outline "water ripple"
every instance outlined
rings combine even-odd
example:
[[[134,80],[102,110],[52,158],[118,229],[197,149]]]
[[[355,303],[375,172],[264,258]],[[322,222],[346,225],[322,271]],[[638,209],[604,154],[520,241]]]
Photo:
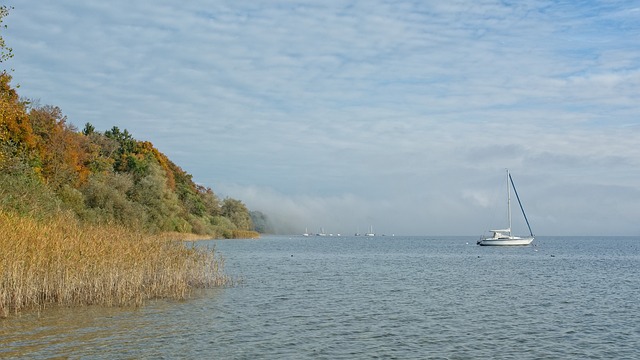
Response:
[[[109,359],[126,358],[326,359],[382,358],[423,359],[465,359],[469,358],[532,359],[640,358],[640,304],[640,257],[637,239],[539,238],[536,247],[510,248],[485,248],[466,244],[473,242],[466,238],[353,238],[297,239],[270,237],[251,242],[231,241],[217,242],[216,247],[227,257],[227,271],[244,278],[242,286],[204,291],[194,299],[184,302],[157,301],[141,309],[51,309],[41,313],[0,320],[0,357],[45,359],[53,357]]]

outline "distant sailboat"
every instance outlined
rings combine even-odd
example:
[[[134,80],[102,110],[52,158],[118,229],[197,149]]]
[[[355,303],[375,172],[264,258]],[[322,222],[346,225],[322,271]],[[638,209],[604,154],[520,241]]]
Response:
[[[375,232],[374,234],[373,229],[371,225],[369,231],[369,232],[364,235],[367,236],[375,236]]]
[[[302,235],[306,237],[308,237],[310,234],[309,235],[308,230],[309,229],[305,228],[305,231]]]
[[[511,176],[507,169],[507,197],[508,219],[508,229],[492,230],[492,237],[482,237],[477,243],[478,245],[485,246],[504,246],[525,245],[529,245],[534,240],[534,236],[520,200]],[[512,226],[511,209],[511,197],[510,184],[513,189],[521,209],[523,215],[530,232],[530,236],[513,236],[511,230]]]
[[[326,232],[325,234],[324,228],[321,228],[320,232],[315,235],[318,236],[326,236]]]

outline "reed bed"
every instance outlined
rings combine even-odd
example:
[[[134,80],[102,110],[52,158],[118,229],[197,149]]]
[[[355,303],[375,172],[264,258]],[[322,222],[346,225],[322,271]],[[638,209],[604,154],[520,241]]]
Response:
[[[204,240],[211,240],[217,237],[207,234],[195,234],[191,233],[169,232],[164,232],[157,235],[159,238],[167,240],[195,241]]]
[[[186,299],[195,288],[222,286],[230,284],[230,278],[223,274],[223,259],[212,249],[198,249],[186,246],[183,242],[169,240],[115,226],[82,226],[73,219],[62,216],[45,222],[0,211],[0,316],[4,317],[26,309],[41,308],[55,304],[70,306],[95,304],[110,306],[141,305],[147,300],[157,298]]]

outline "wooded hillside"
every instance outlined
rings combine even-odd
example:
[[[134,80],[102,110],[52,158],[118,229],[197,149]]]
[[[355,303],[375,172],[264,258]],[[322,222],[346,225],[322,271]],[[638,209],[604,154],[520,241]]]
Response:
[[[210,188],[195,184],[191,176],[170,160],[149,142],[137,140],[126,130],[121,130],[117,127],[101,132],[89,123],[80,131],[67,121],[60,108],[48,105],[40,106],[19,98],[17,91],[11,85],[11,76],[5,71],[0,76],[0,208],[26,215],[45,217],[59,211],[73,211],[80,220],[91,223],[114,223],[156,232],[176,231],[211,235],[217,237],[235,237],[253,229],[250,213],[241,201],[229,198],[220,200]]]
[[[175,232],[205,234],[215,237],[244,237],[256,235],[249,211],[241,201],[229,198],[220,200],[211,189],[194,183],[191,176],[171,161],[148,141],[137,140],[126,129],[122,130],[117,127],[101,132],[87,122],[81,132],[68,121],[60,108],[48,105],[43,106],[21,98],[11,83],[12,77],[5,69],[0,74],[0,210],[16,212],[21,215],[43,218],[55,216],[61,212],[72,212],[82,222],[90,224],[108,224],[121,225],[148,232]],[[0,35],[0,64],[13,57],[12,51]],[[2,5],[0,9],[0,24],[8,14],[10,7]]]

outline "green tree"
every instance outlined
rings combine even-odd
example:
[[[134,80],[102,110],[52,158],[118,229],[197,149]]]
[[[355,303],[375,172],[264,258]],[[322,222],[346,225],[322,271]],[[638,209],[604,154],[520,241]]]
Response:
[[[102,173],[91,175],[86,183],[80,189],[84,196],[85,202],[87,209],[84,215],[86,221],[97,223],[109,223],[114,222],[132,227],[143,227],[147,222],[147,214],[143,206],[129,199],[127,193],[133,189],[134,183],[131,175],[118,173]]]
[[[206,210],[207,214],[211,216],[218,216],[220,213],[220,203],[218,198],[215,194],[211,188],[198,185],[197,189],[199,193]]]
[[[92,124],[87,122],[82,132],[85,136],[88,136],[95,133],[95,128]]]
[[[143,206],[148,217],[147,226],[150,231],[182,231],[187,220],[180,220],[181,210],[178,199],[176,194],[168,188],[165,174],[161,167],[153,161],[149,161],[146,166],[148,172],[136,182],[130,192],[130,199]]]
[[[226,198],[223,202],[221,208],[221,215],[227,218],[236,226],[238,230],[252,230],[253,226],[249,212],[246,207],[241,201],[234,199],[230,198]]]
[[[85,146],[86,156],[85,164],[92,173],[101,173],[113,171],[115,160],[113,157],[115,153],[118,149],[119,145],[116,141],[105,136],[96,131],[85,136],[86,140]]]
[[[138,162],[134,155],[137,146],[137,142],[127,130],[122,131],[115,125],[111,130],[107,130],[104,134],[107,138],[112,139],[120,145],[117,150],[113,155],[115,161],[114,164],[114,170],[122,172],[128,172],[132,170],[139,172],[145,169],[139,168],[142,164]]]

